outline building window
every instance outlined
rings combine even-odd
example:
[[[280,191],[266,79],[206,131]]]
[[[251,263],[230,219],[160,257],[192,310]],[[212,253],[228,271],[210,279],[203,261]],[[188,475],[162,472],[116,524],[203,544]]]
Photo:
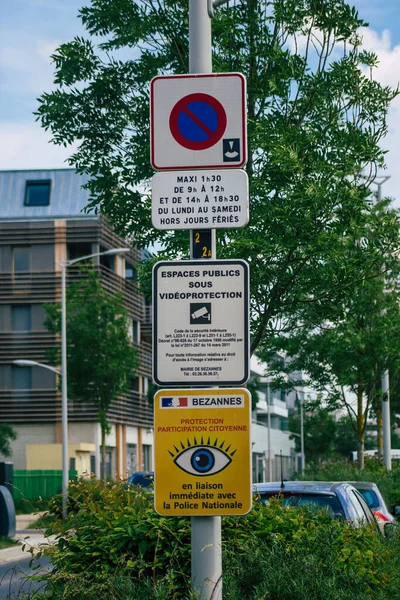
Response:
[[[31,331],[31,306],[13,306],[11,310],[12,330],[13,332],[26,331]]]
[[[125,262],[125,279],[129,280],[132,282],[136,282],[137,280],[137,272],[133,265],[127,262]]]
[[[110,451],[106,451],[106,457],[105,455],[106,460],[105,469],[105,474],[107,480],[111,479],[112,475],[112,452]],[[101,459],[100,464],[100,472],[103,472],[103,462]]]
[[[263,481],[267,481],[267,477],[264,477],[265,463],[265,455],[261,453],[252,453],[252,481],[258,483]]]
[[[141,377],[142,381],[142,394],[146,396],[148,394],[149,388],[148,381],[149,381],[147,377],[143,376]]]
[[[50,199],[51,181],[47,180],[42,180],[40,181],[26,181],[25,199],[24,204],[26,206],[48,206],[50,203]]]
[[[152,469],[152,446],[150,445],[145,445],[145,443],[142,447],[143,453],[143,470],[147,471],[151,471]]]
[[[12,380],[13,390],[32,390],[32,367],[22,367],[16,366],[12,368]]]
[[[128,334],[130,338],[133,343],[138,344],[140,343],[140,326],[139,322],[133,319],[130,321],[128,321]]]
[[[281,417],[281,430],[287,432],[285,431],[289,431],[288,420],[288,418],[286,417]]]
[[[13,260],[14,272],[17,273],[30,271],[30,247],[15,247],[13,250]]]
[[[132,339],[133,343],[138,344],[139,342],[139,324],[137,321],[133,320],[132,321]]]
[[[93,250],[92,249],[92,244],[88,242],[73,242],[67,244],[67,259],[72,260],[86,256],[92,254]]]
[[[139,341],[140,335],[139,331],[140,331],[138,322],[132,319],[133,320],[128,321],[128,334],[130,338],[133,343],[138,344],[141,342]]]
[[[127,444],[127,464],[126,466],[127,470],[127,474],[129,475],[137,470],[137,449],[135,444]]]
[[[99,261],[100,259],[100,265],[107,268],[108,269],[114,271],[115,269],[115,256],[113,255],[106,255],[108,254],[100,256]],[[100,246],[100,252],[106,252],[108,249],[102,246]]]

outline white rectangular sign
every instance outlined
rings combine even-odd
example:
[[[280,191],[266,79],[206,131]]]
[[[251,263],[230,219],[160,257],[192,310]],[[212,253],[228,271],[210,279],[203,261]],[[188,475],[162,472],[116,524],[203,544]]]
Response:
[[[215,73],[213,74],[192,74],[165,76],[156,76],[150,83],[150,126],[151,163],[155,170],[168,170],[218,168],[240,168],[247,160],[246,78],[240,73]]]
[[[152,180],[152,223],[155,228],[163,230],[224,228],[242,227],[246,225],[249,219],[248,178],[246,172],[239,169],[233,170],[170,171],[156,173]]]
[[[196,261],[163,261],[156,264],[153,269],[153,379],[159,385],[243,385],[249,377],[249,265],[243,260]]]

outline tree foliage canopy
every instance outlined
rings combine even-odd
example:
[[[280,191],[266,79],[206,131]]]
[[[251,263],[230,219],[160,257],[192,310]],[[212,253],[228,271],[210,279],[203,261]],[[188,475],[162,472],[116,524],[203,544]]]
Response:
[[[121,296],[107,294],[102,287],[95,272],[86,270],[84,279],[69,286],[67,292],[66,314],[67,322],[67,353],[68,399],[92,404],[97,408],[99,421],[104,431],[108,430],[107,412],[113,400],[129,391],[138,365],[136,349],[132,345],[128,331],[127,313],[122,304]],[[61,333],[61,307],[57,304],[46,305],[47,317],[44,325],[52,332]],[[57,346],[49,351],[49,359],[55,364],[60,364],[61,349]]]
[[[381,384],[384,371],[388,368],[396,381],[400,372],[400,300],[397,283],[400,265],[394,261],[391,270],[386,272],[382,263],[382,276],[363,280],[360,285],[354,287],[353,295],[345,297],[336,307],[336,317],[329,321],[324,321],[317,327],[305,318],[290,336],[277,336],[275,340],[275,349],[283,351],[289,357],[286,364],[290,384],[290,373],[307,373],[308,384],[324,393],[322,404],[332,409],[344,409],[351,422],[358,441],[359,461],[361,467],[364,448],[364,440],[368,417],[372,415],[377,418],[378,428],[378,448],[380,444],[380,438],[382,391]],[[281,364],[275,370],[282,370]]]
[[[0,454],[7,458],[12,457],[11,441],[17,440],[17,436],[13,428],[9,425],[4,423],[0,423]]]
[[[307,407],[306,401],[303,408],[304,412],[304,452],[306,457],[306,461],[316,463],[331,458],[333,454],[337,427],[335,420],[331,413],[328,409],[324,408],[318,410]],[[294,438],[297,453],[301,451],[301,441],[299,436],[301,433],[301,422],[299,401],[295,409],[290,413],[288,423],[289,431],[297,434]]]
[[[317,322],[330,317],[333,309],[368,275],[374,274],[381,255],[389,256],[398,246],[398,220],[389,209],[378,215],[371,203],[369,186],[379,168],[384,167],[384,154],[378,143],[386,132],[386,114],[396,92],[374,80],[377,56],[362,50],[361,30],[366,24],[344,0],[236,0],[216,9],[213,21],[213,68],[215,72],[241,71],[248,80],[248,163],[246,168],[250,184],[250,224],[242,229],[217,230],[219,258],[245,258],[251,265],[251,317],[252,351],[267,349],[272,335],[278,330],[288,332],[303,317],[304,307],[314,306],[307,316]],[[133,234],[137,244],[143,248],[158,242],[164,249],[163,258],[188,257],[189,241],[186,231],[157,231],[151,227],[150,179],[153,173],[149,159],[149,81],[157,74],[188,73],[188,0],[94,0],[79,13],[89,35],[61,45],[53,55],[56,90],[42,94],[37,115],[44,128],[51,130],[55,144],[79,143],[69,161],[79,172],[91,176],[87,186],[92,194],[88,209],[105,213],[122,234]],[[367,172],[367,180],[359,178],[362,171]]]

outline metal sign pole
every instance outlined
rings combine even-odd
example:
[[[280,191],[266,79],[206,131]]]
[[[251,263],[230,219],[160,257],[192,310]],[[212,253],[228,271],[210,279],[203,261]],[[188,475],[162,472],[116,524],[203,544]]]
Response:
[[[189,0],[189,71],[191,74],[196,73],[212,73],[211,31],[211,21],[208,10],[208,0]],[[203,236],[211,235],[211,248],[208,248],[209,252],[203,253],[202,258],[216,258],[216,240],[215,229],[197,233]],[[194,253],[196,230],[190,230],[190,246],[191,258],[195,258]]]
[[[200,600],[222,600],[222,558],[221,517],[191,517],[191,572],[192,586],[200,595]],[[211,28],[211,21],[208,11],[208,0],[189,0],[189,73],[212,73]],[[211,258],[216,258],[216,237],[214,228],[211,232]],[[195,243],[195,230],[190,230],[190,246],[191,258],[195,258],[193,251]]]
[[[383,375],[381,383],[382,391],[382,425],[383,447],[383,456],[384,464],[388,470],[392,470],[391,457],[391,428],[390,405],[389,375],[389,371],[386,369]],[[390,178],[390,176],[386,176],[378,184],[378,190],[377,199],[379,203],[382,199],[382,184]]]

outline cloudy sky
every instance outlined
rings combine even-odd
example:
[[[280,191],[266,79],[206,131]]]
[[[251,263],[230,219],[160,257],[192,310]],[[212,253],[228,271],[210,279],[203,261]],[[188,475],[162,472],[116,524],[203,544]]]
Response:
[[[77,16],[79,8],[85,4],[85,0],[0,0],[0,169],[53,168],[66,166],[64,162],[68,154],[67,150],[48,143],[49,137],[35,121],[33,113],[37,108],[37,98],[42,92],[51,90],[53,71],[49,57],[59,44],[70,40],[76,35],[84,35],[84,31]],[[396,87],[400,79],[400,0],[352,0],[360,15],[370,24],[370,28],[363,31],[364,45],[378,54],[381,63],[374,76],[383,83]],[[389,117],[389,132],[383,146],[388,150],[386,175],[391,176],[382,189],[383,195],[391,195],[400,207],[400,98],[393,103]]]

